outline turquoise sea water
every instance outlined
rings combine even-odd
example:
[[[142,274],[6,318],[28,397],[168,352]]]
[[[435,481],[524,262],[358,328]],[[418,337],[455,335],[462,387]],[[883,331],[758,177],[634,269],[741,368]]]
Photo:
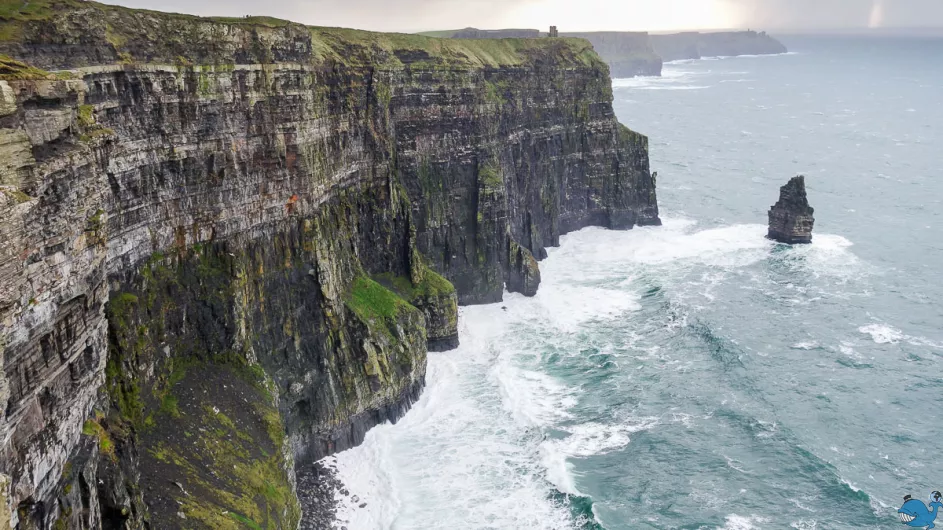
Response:
[[[895,513],[906,493],[925,500],[931,490],[943,489],[943,303],[943,155],[943,41],[798,38],[786,41],[795,54],[696,61],[667,65],[663,79],[614,80],[615,108],[621,121],[649,136],[664,226],[616,232],[592,228],[568,235],[541,265],[544,282],[536,298],[507,295],[503,304],[462,308],[461,348],[430,356],[428,386],[418,404],[397,424],[374,428],[363,445],[331,459],[356,501],[338,493],[344,523],[349,529],[700,528],[890,528],[900,526]],[[804,172],[817,219],[813,245],[791,248],[764,240],[766,213],[783,182]]]

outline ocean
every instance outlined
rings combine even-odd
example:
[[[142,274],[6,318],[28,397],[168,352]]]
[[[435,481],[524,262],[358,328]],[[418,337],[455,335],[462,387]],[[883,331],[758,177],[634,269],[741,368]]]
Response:
[[[338,493],[340,527],[359,529],[871,529],[899,527],[896,511],[907,494],[926,501],[931,490],[943,490],[943,456],[936,454],[943,437],[943,158],[943,40],[847,37],[784,38],[791,52],[780,56],[723,58],[667,64],[663,78],[614,79],[614,104],[619,120],[649,137],[664,225],[622,232],[591,228],[567,235],[541,264],[543,282],[536,298],[507,294],[502,304],[461,308],[459,350],[430,354],[426,389],[411,411],[397,423],[370,430],[363,445],[327,459],[348,490]],[[816,220],[812,245],[791,247],[765,240],[767,209],[777,200],[779,185],[804,173]]]

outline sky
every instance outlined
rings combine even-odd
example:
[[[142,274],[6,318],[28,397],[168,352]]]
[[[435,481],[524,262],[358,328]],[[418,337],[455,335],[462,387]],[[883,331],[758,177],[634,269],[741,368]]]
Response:
[[[629,30],[660,31],[695,29],[751,28],[761,30],[799,30],[812,31],[825,29],[943,27],[943,0],[266,0],[134,0],[103,0],[125,6],[203,15],[240,16],[249,14],[274,16],[311,25],[353,27],[372,30],[409,32],[470,27],[491,29],[512,27],[544,29],[555,24],[563,31]]]

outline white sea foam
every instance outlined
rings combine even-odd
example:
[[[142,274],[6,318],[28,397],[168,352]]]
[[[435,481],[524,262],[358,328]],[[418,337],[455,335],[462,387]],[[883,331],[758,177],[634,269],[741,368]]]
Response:
[[[805,341],[796,343],[791,346],[792,349],[807,350],[811,350],[819,348],[819,344],[814,341]]]
[[[688,64],[694,63],[698,61],[713,61],[735,59],[762,58],[769,58],[794,55],[798,55],[798,52],[784,52],[786,53],[757,55],[751,54],[746,55],[724,56],[714,56],[702,57],[699,59],[680,59],[671,61],[667,61],[663,64],[670,66]]]
[[[567,410],[577,403],[575,392],[548,375],[539,372],[526,370],[515,367],[506,359],[501,359],[492,371],[492,376],[497,382],[502,401],[506,410],[511,413],[519,424],[538,427],[547,426],[573,417]]]
[[[564,254],[567,258],[564,266],[567,270],[562,272],[568,276],[580,276],[585,269],[572,267],[572,261],[591,263],[598,270],[612,272],[608,267],[615,266],[628,270],[627,266],[641,264],[656,265],[689,260],[723,266],[742,266],[764,259],[772,245],[764,238],[766,227],[759,225],[737,225],[694,231],[695,223],[687,219],[664,218],[662,228],[643,227],[632,231],[621,232],[592,228],[566,236],[566,246],[551,251]],[[554,270],[557,263],[548,263],[548,268]]]
[[[839,346],[839,350],[842,354],[851,359],[855,362],[859,363],[863,363],[866,359],[858,352],[854,349],[853,344],[849,342],[843,341]]]
[[[742,464],[740,461],[727,456],[727,455],[722,454],[726,461],[728,467],[737,471],[744,474],[750,474],[750,472],[745,470],[742,466]]]
[[[747,54],[728,56],[716,56],[715,59],[737,59],[760,58],[769,58],[786,56],[793,55],[797,55],[797,52],[783,52],[785,53],[769,54]]]
[[[616,293],[589,287],[577,292],[554,289],[551,281],[539,296],[532,299],[506,294],[504,304],[463,308],[460,320],[461,347],[453,352],[429,355],[427,386],[417,404],[395,425],[383,425],[370,430],[361,446],[334,456],[332,461],[351,496],[338,495],[340,525],[350,528],[570,528],[574,522],[568,508],[552,498],[552,489],[571,494],[579,493],[569,460],[615,450],[629,443],[631,434],[654,425],[655,418],[643,418],[610,424],[575,422],[570,410],[577,402],[579,391],[532,367],[535,362],[533,340],[514,331],[519,324],[535,325],[549,313],[567,313],[567,299],[576,310],[559,322],[565,326],[603,317],[638,306],[635,297],[625,297],[612,304],[598,303]],[[554,437],[546,436],[547,428],[554,428]]]
[[[810,273],[816,277],[830,277],[844,282],[859,279],[863,276],[871,273],[870,267],[851,252],[852,242],[843,236],[830,234],[815,234],[811,245],[794,246],[788,250],[788,257],[794,258],[794,264]]]
[[[726,517],[726,524],[722,527],[718,527],[724,530],[750,530],[758,528],[764,528],[764,524],[769,522],[768,518],[755,515],[747,516],[742,516],[735,514],[731,514]]]
[[[623,424],[606,425],[590,422],[561,428],[567,433],[561,438],[543,440],[540,446],[541,460],[546,470],[548,480],[561,492],[576,495],[582,495],[576,486],[569,459],[573,457],[584,457],[602,454],[619,449],[629,444],[632,433],[650,429],[658,423],[658,419],[653,417],[633,419]]]
[[[708,88],[705,86],[695,86],[693,87],[689,84],[701,73],[690,71],[670,68],[664,70],[661,77],[651,77],[617,78],[612,80],[612,86],[616,89],[638,89],[661,90],[686,90]]]
[[[907,335],[897,328],[883,323],[873,323],[857,328],[860,333],[869,335],[876,344],[897,344],[902,341],[915,346],[924,347],[928,347],[936,349],[943,349],[943,344],[924,337]]]
[[[383,425],[372,429],[361,446],[335,455],[338,476],[365,507],[349,500],[340,504],[339,524],[352,528],[524,528],[566,528],[571,522],[569,511],[549,498],[549,486],[544,480],[537,453],[538,433],[516,423],[504,410],[494,391],[487,388],[487,377],[472,377],[489,353],[477,354],[482,344],[472,335],[464,334],[462,338],[468,345],[447,354],[430,355],[426,390],[410,412],[396,425]],[[488,327],[491,319],[485,318],[483,323]]]
[[[521,296],[507,297],[507,307],[518,306],[523,302],[522,312],[527,312],[529,317],[539,317],[541,321],[560,331],[575,332],[579,330],[581,325],[589,321],[614,318],[628,311],[634,311],[640,308],[637,294],[602,287],[563,285],[559,285],[554,288],[541,289],[533,301],[523,301]],[[543,285],[553,285],[552,280]],[[589,274],[585,278],[592,278]]]
[[[880,324],[870,324],[857,328],[859,332],[870,335],[874,342],[880,344],[896,344],[906,336],[901,331],[891,326]]]
[[[943,349],[943,343],[922,337],[917,337],[907,336],[906,341],[910,344],[915,346],[919,346],[928,347],[936,349]]]
[[[341,524],[351,528],[569,528],[574,517],[553,493],[580,494],[581,476],[573,470],[581,459],[624,449],[640,431],[680,425],[697,430],[700,420],[685,412],[650,416],[582,419],[577,412],[586,390],[548,372],[543,357],[550,348],[556,356],[583,356],[587,367],[593,367],[592,354],[582,353],[580,334],[590,327],[640,310],[639,282],[645,286],[646,275],[656,275],[661,285],[685,287],[673,290],[673,296],[701,296],[697,303],[709,303],[714,289],[738,273],[742,281],[763,282],[766,275],[737,272],[768,260],[795,259],[799,265],[827,275],[830,268],[848,267],[851,243],[842,237],[818,233],[814,244],[784,250],[765,238],[765,225],[739,224],[704,229],[691,219],[667,215],[661,228],[641,227],[628,232],[590,228],[566,236],[562,247],[549,249],[550,258],[541,263],[543,282],[535,298],[506,293],[502,304],[461,308],[460,322],[461,347],[453,352],[429,354],[426,390],[410,412],[396,424],[372,428],[361,446],[334,456],[331,461],[351,495],[338,495]],[[651,363],[661,370],[687,370],[693,360],[675,356],[671,350],[640,341],[638,334],[627,334],[614,346],[597,348],[607,363]],[[730,515],[724,528],[763,528],[763,517]],[[772,436],[779,430],[776,423],[760,423],[758,437]],[[750,467],[728,458],[729,466],[747,473]],[[685,311],[664,325],[685,325]]]

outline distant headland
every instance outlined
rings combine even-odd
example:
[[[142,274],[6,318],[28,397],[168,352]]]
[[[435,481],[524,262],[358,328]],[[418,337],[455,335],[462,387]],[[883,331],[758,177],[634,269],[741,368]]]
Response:
[[[787,49],[781,42],[764,32],[748,30],[721,32],[686,32],[670,34],[650,34],[646,32],[559,32],[560,37],[582,38],[591,42],[596,51],[610,66],[612,78],[620,78],[640,76],[660,76],[664,62],[721,56],[762,55],[786,53]],[[473,28],[457,30],[427,32],[422,35],[444,38],[469,39],[532,38],[547,37],[548,33],[535,29],[510,29],[484,30]]]

